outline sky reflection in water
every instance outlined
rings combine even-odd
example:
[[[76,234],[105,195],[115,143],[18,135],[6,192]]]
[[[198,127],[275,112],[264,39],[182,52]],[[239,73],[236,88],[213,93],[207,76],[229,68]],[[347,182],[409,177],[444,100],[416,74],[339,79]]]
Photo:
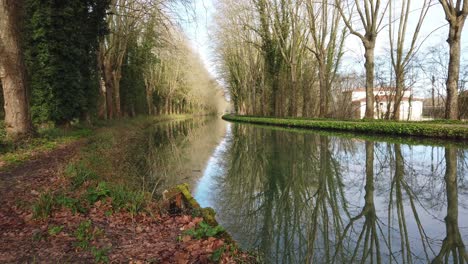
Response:
[[[258,249],[269,263],[353,263],[357,262],[372,263],[403,263],[454,262],[453,256],[461,262],[468,263],[468,259],[463,245],[468,239],[468,150],[453,146],[434,146],[412,145],[365,141],[309,132],[293,132],[282,129],[265,128],[251,125],[226,123],[226,135],[213,152],[195,189],[195,197],[201,205],[213,207],[220,222],[245,249]]]

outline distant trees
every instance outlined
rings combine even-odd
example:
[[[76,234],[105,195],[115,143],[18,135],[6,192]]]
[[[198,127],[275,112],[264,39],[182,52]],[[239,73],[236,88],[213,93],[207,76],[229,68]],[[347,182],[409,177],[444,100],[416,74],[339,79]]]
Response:
[[[217,94],[218,88],[215,82],[211,82],[212,79],[201,63],[192,64],[194,55],[187,46],[186,41],[174,24],[166,15],[169,2],[150,2],[139,0],[113,0],[110,5],[110,13],[108,20],[109,33],[100,42],[99,62],[103,84],[103,95],[101,109],[106,109],[104,117],[110,119],[125,116],[134,116],[138,114],[163,114],[217,112],[215,104],[223,98]],[[206,91],[207,99],[192,94],[205,95]],[[190,78],[198,79],[194,82],[188,83]],[[202,88],[196,85],[200,83],[206,84]]]
[[[25,0],[19,1],[1,0],[0,5],[0,80],[2,94],[0,101],[5,110],[5,122],[6,130],[11,138],[20,138],[33,132],[30,114],[35,123],[51,122],[60,126],[67,126],[74,122],[88,122],[97,117],[110,119],[141,114],[206,113],[216,112],[224,99],[219,87],[187,45],[185,39],[167,14],[174,2],[166,1],[150,2],[142,0],[74,0],[66,1],[44,0]]]
[[[307,1],[306,4],[312,45],[309,49],[314,55],[318,66],[317,70],[318,74],[320,90],[320,117],[324,117],[328,115],[331,89],[336,77],[339,64],[343,55],[343,47],[346,34],[346,30],[340,27],[341,16],[338,9],[333,6],[330,0],[322,0],[317,2]]]
[[[344,44],[350,34],[354,36],[362,42],[364,67],[363,75],[365,81],[360,85],[366,88],[365,118],[371,119],[375,117],[400,120],[400,105],[406,91],[415,84],[415,79],[425,65],[417,56],[428,36],[423,25],[430,7],[434,6],[432,0],[417,1],[369,0],[364,1],[352,0],[343,1],[323,0],[316,1],[304,0],[299,1],[285,0],[221,0],[217,7],[220,14],[216,21],[218,28],[215,33],[218,37],[216,49],[220,66],[219,70],[228,87],[235,110],[242,114],[270,115],[279,116],[330,117],[346,116],[345,112],[352,111],[351,106],[342,105],[347,99],[351,105],[351,99],[342,94],[347,88],[343,87],[341,81],[347,78],[347,74],[354,75],[352,67],[343,72],[340,66],[346,49]],[[447,111],[452,111],[456,108],[453,90],[461,87],[452,80],[458,79],[458,70],[452,67],[460,63],[455,61],[460,51],[460,35],[466,15],[465,1],[459,0],[455,5],[450,1],[439,1],[446,2],[447,18],[452,26],[450,39],[452,53],[447,87],[452,87],[447,92]],[[386,110],[376,114],[374,87],[384,87],[392,92],[386,99],[389,103]],[[378,72],[375,53],[377,38],[385,38],[389,45],[383,58],[385,62],[385,72]],[[336,103],[340,103],[341,107],[337,107]]]
[[[25,67],[20,33],[22,28],[23,12],[22,7],[24,2],[20,0],[0,0],[0,79],[3,92],[3,97],[5,113],[5,123],[7,135],[10,139],[16,140],[31,135],[33,131],[29,111],[29,106],[27,94],[27,80]]]
[[[409,25],[408,21],[412,11],[411,6],[412,0],[401,0],[400,5],[400,12],[395,13],[393,9],[394,7],[392,1],[389,2],[389,33],[391,62],[395,78],[395,91],[393,101],[394,103],[392,112],[389,108],[387,119],[392,114],[391,118],[395,120],[400,120],[400,105],[406,88],[405,84],[407,71],[418,47],[417,42],[420,31],[429,9],[431,0],[420,1],[422,4],[419,13],[419,17],[413,31],[409,33],[411,37],[410,42],[408,46],[406,40],[409,29],[408,30]],[[394,23],[398,25],[397,28],[393,27]]]
[[[220,71],[228,86],[235,110],[240,113],[249,114],[258,114],[274,116],[307,116],[317,114],[319,102],[311,90],[316,88],[315,62],[310,64],[312,55],[307,48],[309,46],[306,1],[279,0],[275,1],[265,0],[258,0],[232,1],[220,1],[217,8],[221,13],[217,20],[220,29],[215,33],[219,36],[217,46],[218,58],[221,64]]]

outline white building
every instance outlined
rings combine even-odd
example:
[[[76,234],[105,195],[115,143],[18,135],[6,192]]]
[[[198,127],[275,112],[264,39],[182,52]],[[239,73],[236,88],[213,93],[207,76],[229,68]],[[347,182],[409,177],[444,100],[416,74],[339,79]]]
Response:
[[[400,120],[404,120],[417,121],[422,120],[423,103],[423,99],[413,97],[410,91],[405,91],[400,103]],[[374,118],[381,119],[385,116],[388,110],[393,111],[394,100],[392,98],[395,92],[395,89],[383,88],[378,88],[374,90],[375,107],[374,110]],[[353,111],[352,117],[361,119],[365,117],[366,103],[366,93],[364,88],[361,88],[346,92],[344,93],[351,93],[350,97]]]

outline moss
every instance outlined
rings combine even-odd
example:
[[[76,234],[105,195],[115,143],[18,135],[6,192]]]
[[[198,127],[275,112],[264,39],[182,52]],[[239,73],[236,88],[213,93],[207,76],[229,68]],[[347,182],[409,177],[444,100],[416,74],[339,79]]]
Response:
[[[190,207],[190,208],[195,209],[202,208],[192,195],[190,191],[189,190],[189,185],[187,184],[182,184],[177,186],[176,187],[176,188],[183,196],[186,201]]]
[[[172,200],[177,199],[177,195],[182,195],[183,204],[182,207],[189,210],[202,217],[204,221],[211,226],[214,227],[220,226],[216,218],[216,213],[214,209],[209,207],[203,208],[200,205],[192,195],[188,184],[182,184],[173,188],[166,192],[164,196],[166,200]],[[232,238],[230,234],[224,231],[221,236],[224,239],[229,243],[235,244],[235,242]]]

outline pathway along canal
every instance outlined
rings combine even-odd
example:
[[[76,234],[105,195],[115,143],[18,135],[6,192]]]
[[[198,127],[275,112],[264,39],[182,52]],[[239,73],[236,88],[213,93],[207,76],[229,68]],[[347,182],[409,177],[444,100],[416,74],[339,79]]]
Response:
[[[201,205],[214,207],[219,221],[244,249],[260,251],[267,263],[421,263],[439,260],[454,263],[453,256],[468,263],[468,257],[463,245],[468,243],[468,145],[438,142],[436,146],[402,142],[398,144],[375,138],[371,141],[327,133],[304,130],[290,130],[244,124],[231,123],[218,119],[205,119],[173,122],[156,125],[147,131],[148,146],[146,151],[148,178],[145,182],[158,183],[158,188],[189,181],[194,187],[194,195]]]

